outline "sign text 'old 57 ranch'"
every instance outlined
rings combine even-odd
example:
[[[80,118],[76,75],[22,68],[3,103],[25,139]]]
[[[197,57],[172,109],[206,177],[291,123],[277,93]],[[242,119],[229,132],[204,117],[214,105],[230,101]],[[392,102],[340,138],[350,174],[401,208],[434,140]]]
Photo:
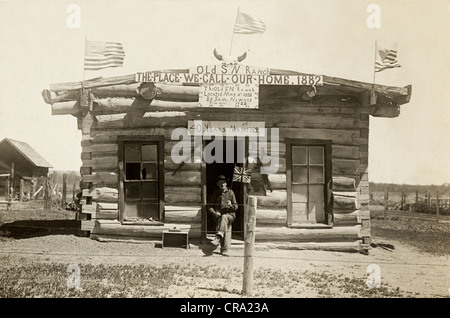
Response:
[[[259,90],[259,85],[308,85],[310,86],[323,85],[323,77],[318,75],[310,75],[306,74],[298,75],[270,75],[270,69],[236,64],[225,64],[215,65],[198,66],[194,68],[190,68],[188,73],[166,72],[140,72],[136,73],[135,78],[136,82],[146,82],[180,84],[200,84],[199,103],[199,107],[218,107],[241,108],[258,108]]]

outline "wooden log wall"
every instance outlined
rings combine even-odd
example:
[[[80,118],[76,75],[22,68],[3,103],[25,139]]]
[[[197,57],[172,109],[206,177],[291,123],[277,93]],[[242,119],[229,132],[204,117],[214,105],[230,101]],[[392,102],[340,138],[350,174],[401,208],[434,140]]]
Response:
[[[118,188],[119,177],[118,164],[118,136],[159,135],[165,136],[164,163],[166,221],[175,222],[192,222],[199,217],[198,210],[201,205],[201,163],[188,163],[181,165],[174,163],[171,158],[171,149],[178,141],[171,140],[172,129],[179,127],[187,127],[188,120],[215,120],[264,121],[267,128],[278,128],[280,133],[278,148],[278,154],[270,153],[279,157],[278,171],[267,176],[274,190],[266,196],[257,196],[257,224],[278,226],[286,223],[287,194],[286,189],[286,138],[332,140],[332,176],[354,179],[355,185],[351,195],[335,195],[336,212],[346,209],[346,213],[335,213],[334,226],[344,226],[363,224],[368,227],[362,220],[368,220],[368,177],[367,173],[368,151],[369,107],[365,107],[365,96],[347,96],[321,95],[307,101],[301,100],[297,97],[295,88],[291,87],[280,90],[272,86],[260,89],[260,106],[258,110],[246,110],[222,109],[213,113],[199,107],[194,95],[199,93],[197,88],[186,88],[162,87],[160,95],[161,99],[149,100],[142,98],[147,92],[140,92],[135,84],[109,87],[95,88],[88,93],[84,103],[85,110],[79,122],[82,133],[82,165],[81,170],[84,182],[89,184],[93,190],[100,187]],[[114,219],[114,209],[106,209],[94,201],[91,216],[107,219]],[[181,213],[170,208],[178,206],[190,207]],[[350,208],[353,202],[357,202],[354,207]],[[83,98],[79,104],[83,108]],[[257,172],[253,177],[260,177]]]

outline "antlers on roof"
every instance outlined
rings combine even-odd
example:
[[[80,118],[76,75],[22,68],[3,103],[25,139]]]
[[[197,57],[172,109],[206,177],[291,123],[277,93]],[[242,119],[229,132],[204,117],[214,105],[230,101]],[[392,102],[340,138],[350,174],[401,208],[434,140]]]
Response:
[[[220,61],[229,62],[239,62],[243,61],[246,57],[247,56],[247,52],[245,52],[241,55],[235,58],[234,57],[224,58],[223,55],[219,54],[215,48],[213,52],[213,53],[216,58]]]

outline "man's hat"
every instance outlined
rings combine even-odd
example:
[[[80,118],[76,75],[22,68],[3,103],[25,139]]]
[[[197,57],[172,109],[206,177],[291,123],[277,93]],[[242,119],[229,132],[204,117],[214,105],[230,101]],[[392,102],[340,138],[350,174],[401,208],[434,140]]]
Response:
[[[228,182],[228,179],[223,175],[219,175],[216,179],[216,183],[220,180],[226,180],[224,181]]]

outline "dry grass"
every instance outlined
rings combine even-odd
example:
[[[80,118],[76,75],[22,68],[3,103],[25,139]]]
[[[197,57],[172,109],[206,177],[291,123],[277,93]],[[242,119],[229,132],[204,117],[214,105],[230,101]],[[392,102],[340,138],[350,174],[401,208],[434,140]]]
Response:
[[[213,266],[207,267],[191,264],[183,265],[173,264],[161,266],[143,265],[136,266],[126,265],[99,265],[95,266],[90,264],[80,265],[80,289],[67,288],[67,280],[71,274],[67,272],[67,266],[60,264],[27,263],[17,267],[2,266],[0,270],[0,297],[17,298],[43,297],[48,298],[59,297],[108,298],[145,297],[156,298],[183,297],[208,298],[212,296],[217,297],[241,297],[242,277],[242,270],[237,268],[221,268]],[[412,294],[384,285],[379,288],[367,288],[364,278],[351,278],[325,271],[320,273],[298,270],[283,271],[267,269],[257,269],[254,274],[254,297],[272,298],[277,297],[287,298],[292,297],[344,297],[369,298],[388,297],[408,297]]]
[[[375,241],[384,241],[395,240],[417,248],[424,252],[430,253],[436,255],[450,255],[450,230],[450,225],[447,221],[449,217],[441,216],[443,223],[434,218],[424,219],[426,218],[408,218],[408,212],[404,212],[406,217],[391,216],[388,214],[386,221],[380,214],[371,217],[371,235]]]

